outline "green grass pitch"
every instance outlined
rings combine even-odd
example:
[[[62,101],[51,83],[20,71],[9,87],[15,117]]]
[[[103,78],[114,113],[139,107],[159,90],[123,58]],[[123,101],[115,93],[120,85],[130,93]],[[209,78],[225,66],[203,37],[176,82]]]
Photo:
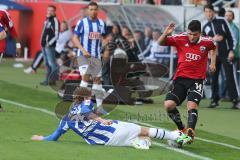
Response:
[[[214,109],[210,109],[206,108],[209,102],[208,100],[202,100],[199,111],[199,119],[197,129],[197,137],[203,139],[196,139],[194,144],[185,146],[182,150],[184,154],[158,145],[154,145],[148,150],[138,150],[128,147],[118,147],[92,146],[87,144],[77,135],[70,131],[60,138],[59,142],[34,142],[29,139],[34,134],[41,134],[46,135],[51,133],[56,127],[59,121],[56,117],[40,111],[21,107],[17,104],[13,104],[3,101],[5,100],[26,105],[31,107],[44,109],[53,112],[56,104],[60,101],[57,96],[55,91],[47,87],[39,86],[39,82],[44,78],[44,70],[40,69],[36,75],[27,75],[23,73],[23,69],[17,69],[12,67],[13,61],[5,59],[0,65],[0,97],[4,108],[4,112],[0,112],[0,160],[84,160],[137,160],[186,160],[199,159],[236,160],[240,160],[240,110],[230,110],[231,103],[226,102],[221,104],[220,108]],[[151,105],[133,106],[119,106],[112,112],[108,118],[126,121],[129,120],[137,120],[144,124],[157,126],[173,130],[175,126],[167,117],[163,108],[163,102],[164,96],[154,97],[155,104]],[[186,122],[186,110],[185,103],[179,108]],[[159,144],[166,144],[165,141],[153,141]]]

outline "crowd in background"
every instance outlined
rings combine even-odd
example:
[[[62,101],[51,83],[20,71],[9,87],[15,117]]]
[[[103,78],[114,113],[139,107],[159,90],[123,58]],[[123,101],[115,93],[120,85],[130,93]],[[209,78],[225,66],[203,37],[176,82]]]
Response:
[[[227,7],[240,7],[240,1],[238,0],[233,1],[231,0],[221,0],[223,1],[215,0],[95,0],[98,2],[108,2],[113,3],[130,4],[144,4],[161,5],[181,5],[185,4],[202,5],[218,3],[216,4],[220,7],[221,7],[226,4]],[[91,1],[89,0],[82,0],[85,1]]]

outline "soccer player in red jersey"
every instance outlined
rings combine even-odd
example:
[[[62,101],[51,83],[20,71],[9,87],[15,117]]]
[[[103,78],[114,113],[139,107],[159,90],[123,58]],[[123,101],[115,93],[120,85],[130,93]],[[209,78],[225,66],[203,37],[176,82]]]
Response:
[[[15,39],[16,43],[16,50],[17,56],[19,56],[21,52],[21,46],[17,39],[17,34],[13,24],[13,21],[12,21],[8,12],[4,10],[0,10],[0,22],[4,28],[6,30],[4,31],[9,31],[10,35]],[[2,39],[1,41],[0,39],[0,55],[2,56],[3,52],[4,53],[6,49],[6,39]]]
[[[4,10],[0,10],[0,62],[6,49],[6,33],[8,30],[11,35],[16,41],[16,51],[17,55],[20,55],[21,51],[21,47],[20,43],[17,42],[17,36],[16,31],[13,25],[13,23],[10,17],[8,12]],[[0,112],[4,110],[3,109],[1,105],[1,102],[0,104]]]
[[[158,41],[160,45],[172,46],[176,47],[178,55],[178,63],[177,70],[174,76],[173,81],[173,89],[167,93],[164,105],[169,117],[174,121],[180,131],[181,130],[187,133],[193,139],[195,135],[195,127],[197,122],[198,116],[198,110],[197,110],[203,94],[203,83],[206,76],[207,65],[208,59],[208,53],[212,54],[211,55],[211,63],[209,67],[212,72],[216,70],[215,66],[216,60],[216,53],[215,49],[216,47],[212,39],[201,35],[201,23],[197,20],[193,20],[189,23],[187,32],[175,35],[169,35],[175,30],[175,24],[171,24],[164,30],[163,34],[159,37]],[[176,106],[179,106],[187,97],[188,120],[188,124],[186,129],[181,119],[180,114]]]

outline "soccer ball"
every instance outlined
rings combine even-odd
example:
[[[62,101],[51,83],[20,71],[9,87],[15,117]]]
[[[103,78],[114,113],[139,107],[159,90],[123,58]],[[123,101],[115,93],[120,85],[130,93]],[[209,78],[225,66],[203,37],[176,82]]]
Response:
[[[182,145],[173,140],[167,140],[167,144],[172,147],[177,148],[182,148]]]

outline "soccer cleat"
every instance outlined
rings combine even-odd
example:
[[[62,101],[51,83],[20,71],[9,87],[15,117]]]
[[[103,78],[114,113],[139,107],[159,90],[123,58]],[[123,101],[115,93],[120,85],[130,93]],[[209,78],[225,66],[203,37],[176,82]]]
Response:
[[[29,74],[35,74],[37,72],[31,68],[33,67],[29,67],[25,69],[24,68],[24,73]]]
[[[233,104],[232,109],[240,109],[240,101],[233,101]]]
[[[187,134],[182,133],[181,134],[176,140],[177,143],[181,146],[187,144],[189,144],[192,140],[192,138],[191,137],[186,135]]]
[[[219,106],[218,102],[216,101],[211,101],[210,106],[209,104],[208,108],[217,108],[215,107]]]
[[[132,143],[133,147],[137,149],[141,149],[148,150],[150,145],[151,145],[150,141],[147,139],[141,139],[137,137],[138,138],[133,139]]]
[[[40,81],[40,85],[47,86],[49,84],[45,81],[41,82]]]
[[[191,137],[192,140],[187,143],[189,144],[193,143],[193,141],[195,136],[195,132],[192,128],[188,128],[186,133],[187,135],[187,136]]]

